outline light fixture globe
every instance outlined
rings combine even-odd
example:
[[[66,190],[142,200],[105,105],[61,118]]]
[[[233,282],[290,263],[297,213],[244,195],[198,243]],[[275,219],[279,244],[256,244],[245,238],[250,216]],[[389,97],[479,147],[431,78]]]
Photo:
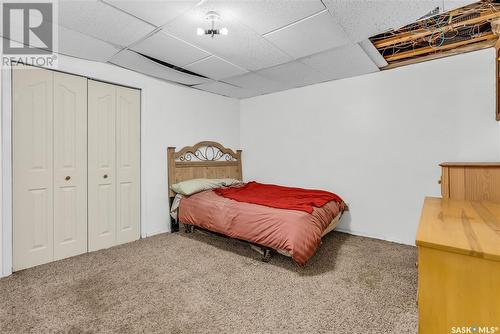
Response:
[[[219,13],[215,11],[208,11],[205,16],[205,19],[209,21],[217,21],[221,20],[221,17]]]
[[[207,35],[213,38],[217,35],[228,35],[229,32],[227,28],[225,27],[220,28],[216,28],[216,22],[221,21],[221,17],[219,13],[215,11],[208,11],[205,16],[205,19],[210,22],[211,26],[209,29],[205,29],[198,27],[196,31],[197,35],[200,36]]]

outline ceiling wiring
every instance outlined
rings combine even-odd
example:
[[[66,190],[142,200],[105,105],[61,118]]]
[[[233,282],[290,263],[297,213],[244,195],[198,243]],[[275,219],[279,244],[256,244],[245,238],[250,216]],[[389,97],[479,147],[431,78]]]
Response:
[[[490,21],[500,18],[500,1],[484,0],[479,2],[446,12],[437,12],[438,7],[419,20],[401,28],[385,32],[370,38],[371,41],[385,59],[389,62],[405,60],[416,57],[420,57],[439,52],[443,49],[449,50],[452,45],[458,43],[457,46],[463,46],[469,41],[473,43],[487,39],[492,34]]]

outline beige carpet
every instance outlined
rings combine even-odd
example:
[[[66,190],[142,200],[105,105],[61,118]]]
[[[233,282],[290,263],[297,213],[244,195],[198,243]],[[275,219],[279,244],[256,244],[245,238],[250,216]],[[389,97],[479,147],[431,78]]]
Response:
[[[176,234],[164,234],[102,251],[91,253],[22,271],[0,281],[0,333],[278,333],[417,333],[417,314],[415,302],[417,275],[415,265],[416,251],[413,247],[339,233],[332,233],[326,237],[319,251],[305,268],[299,268],[290,259],[276,254],[269,263],[260,262],[258,254],[241,243],[219,237],[180,232]]]

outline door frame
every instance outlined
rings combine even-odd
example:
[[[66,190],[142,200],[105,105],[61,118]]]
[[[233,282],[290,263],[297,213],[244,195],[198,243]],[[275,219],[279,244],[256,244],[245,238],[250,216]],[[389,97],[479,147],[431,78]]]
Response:
[[[7,276],[12,274],[13,238],[12,237],[12,146],[12,68],[2,68],[2,82],[1,86],[2,90],[2,110],[1,123],[2,127],[1,146],[1,154],[2,158],[1,167],[2,190],[1,195],[2,227],[2,242],[2,266],[0,276]]]
[[[12,186],[13,179],[12,168],[12,103],[13,99],[12,84],[13,67],[0,67],[0,71],[1,123],[0,129],[1,133],[0,139],[1,160],[0,169],[1,167],[0,179],[1,186],[0,197],[1,195],[0,204],[1,219],[0,228],[0,278],[8,276],[12,274],[13,246],[13,236],[12,231],[13,227],[12,210],[13,187]],[[142,184],[142,135],[143,89],[79,74],[40,67],[42,69],[72,75],[83,77],[88,79],[102,82],[133,89],[140,90],[139,132],[140,144],[139,183],[140,209],[140,237],[145,239],[146,235],[145,220],[143,206],[144,195]]]

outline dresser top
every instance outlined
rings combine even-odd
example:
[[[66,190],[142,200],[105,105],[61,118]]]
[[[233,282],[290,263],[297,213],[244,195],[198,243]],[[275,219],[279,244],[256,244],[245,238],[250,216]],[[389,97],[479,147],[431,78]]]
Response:
[[[500,162],[444,162],[440,164],[440,166],[445,167],[475,167],[473,166],[482,167],[500,167]]]
[[[500,261],[500,203],[496,203],[480,201],[472,201],[427,197],[425,200],[417,233],[416,244],[420,246],[432,248]]]

